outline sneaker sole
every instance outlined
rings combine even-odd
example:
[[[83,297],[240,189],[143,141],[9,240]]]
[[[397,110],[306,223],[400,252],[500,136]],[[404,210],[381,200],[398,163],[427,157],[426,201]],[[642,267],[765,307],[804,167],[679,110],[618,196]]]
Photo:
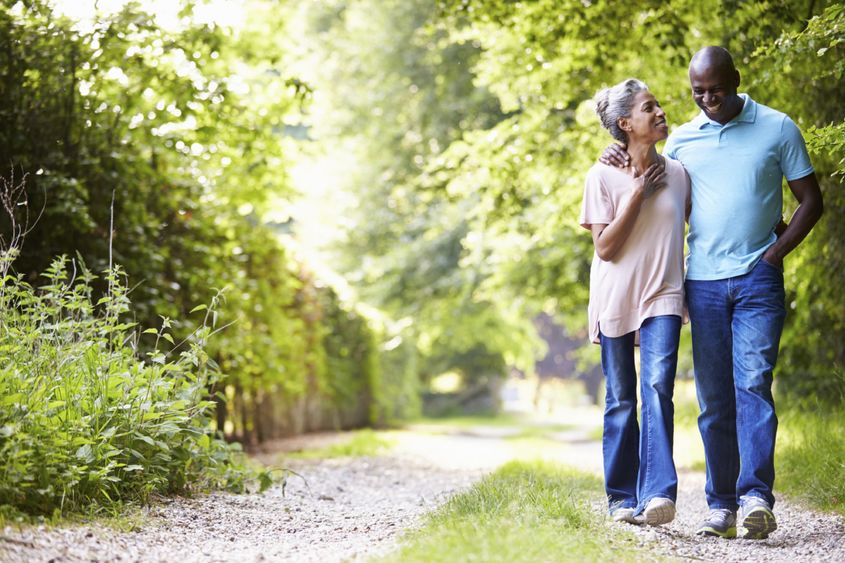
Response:
[[[748,539],[764,539],[768,538],[769,534],[777,529],[777,524],[774,516],[772,512],[766,508],[760,507],[751,511],[743,520],[741,527],[744,531],[742,537]]]
[[[612,521],[616,522],[634,524],[638,525],[642,523],[634,514],[633,510],[627,509],[622,509],[614,514],[610,515]]]
[[[712,537],[718,537],[726,539],[731,539],[736,538],[737,534],[737,527],[731,527],[724,531],[721,531],[711,527],[706,526],[700,528],[696,531],[696,535]]]
[[[643,514],[646,525],[655,526],[665,524],[672,521],[675,516],[675,509],[674,505],[666,503],[668,504],[662,504],[656,507],[646,510]]]

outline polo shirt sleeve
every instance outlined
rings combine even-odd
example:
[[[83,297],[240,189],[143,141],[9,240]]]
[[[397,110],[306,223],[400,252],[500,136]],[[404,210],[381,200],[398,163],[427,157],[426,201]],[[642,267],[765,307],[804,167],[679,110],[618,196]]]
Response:
[[[787,116],[785,116],[781,127],[780,160],[781,169],[787,181],[802,178],[814,172],[814,169],[811,163],[802,134],[796,124]]]
[[[588,173],[585,183],[585,187],[579,224],[586,229],[590,229],[592,224],[610,224],[615,216],[615,210],[609,194],[605,185],[602,181],[599,172],[593,167]]]
[[[674,135],[670,135],[667,140],[662,151],[662,155],[677,161],[678,159],[676,151],[678,145],[674,142],[676,137]]]

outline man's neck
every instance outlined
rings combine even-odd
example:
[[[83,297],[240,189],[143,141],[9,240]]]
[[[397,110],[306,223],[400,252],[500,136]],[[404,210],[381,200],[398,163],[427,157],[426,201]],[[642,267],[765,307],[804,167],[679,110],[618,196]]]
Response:
[[[724,125],[728,123],[734,119],[742,112],[744,105],[745,101],[742,97],[737,94],[732,102],[735,106],[729,115],[729,117],[727,117],[723,120],[717,120],[720,124]]]

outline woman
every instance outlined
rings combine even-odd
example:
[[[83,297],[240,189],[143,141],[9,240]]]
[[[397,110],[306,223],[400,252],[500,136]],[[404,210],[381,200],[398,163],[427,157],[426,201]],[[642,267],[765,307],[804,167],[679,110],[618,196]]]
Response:
[[[597,112],[604,127],[620,142],[627,144],[631,159],[628,168],[617,168],[598,163],[587,174],[580,224],[591,231],[595,249],[591,271],[589,313],[590,339],[601,346],[602,369],[606,378],[606,400],[603,437],[605,483],[611,517],[617,521],[659,525],[674,519],[678,478],[672,457],[673,423],[673,394],[680,329],[684,316],[683,271],[683,237],[690,182],[681,164],[659,156],[654,145],[669,135],[664,111],[642,81],[630,79],[596,94]],[[637,376],[633,348],[639,343],[642,410],[642,435],[637,422]]]

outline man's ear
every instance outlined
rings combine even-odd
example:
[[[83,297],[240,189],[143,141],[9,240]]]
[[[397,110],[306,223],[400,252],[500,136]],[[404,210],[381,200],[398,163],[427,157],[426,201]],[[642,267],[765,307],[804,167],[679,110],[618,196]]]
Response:
[[[741,77],[739,71],[737,71],[739,70],[735,71],[735,88],[738,89],[741,83]]]

